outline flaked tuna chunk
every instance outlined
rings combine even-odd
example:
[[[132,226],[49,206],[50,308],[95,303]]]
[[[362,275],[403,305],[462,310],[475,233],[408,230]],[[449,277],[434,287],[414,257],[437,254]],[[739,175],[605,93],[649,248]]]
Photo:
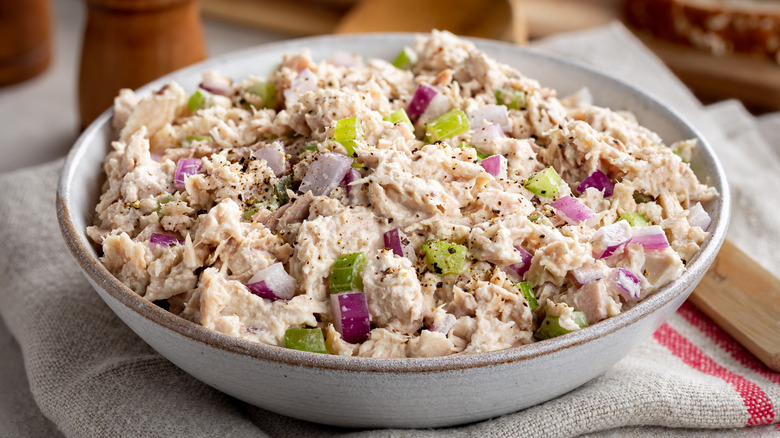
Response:
[[[531,332],[518,326],[514,321],[505,322],[494,316],[487,314],[483,309],[477,309],[475,320],[476,324],[475,330],[470,335],[470,342],[463,352],[470,353],[477,353],[509,348],[529,343],[531,342]]]
[[[372,323],[377,327],[386,327],[404,333],[414,333],[422,327],[424,300],[420,283],[410,260],[404,257],[395,256],[391,250],[381,250],[371,261],[363,272],[363,283]]]
[[[532,313],[526,302],[516,290],[510,291],[503,287],[493,283],[489,283],[477,288],[474,292],[478,305],[476,315],[479,316],[480,311],[484,311],[485,316],[492,316],[505,323],[513,323],[517,329],[526,331],[531,330],[532,322]]]
[[[315,307],[310,297],[303,295],[298,295],[289,300],[269,301],[253,294],[240,282],[227,279],[214,268],[207,268],[203,273],[200,280],[199,293],[194,294],[183,315],[195,320],[205,327],[233,336],[274,345],[282,345],[285,331],[292,326],[316,326],[317,322],[314,313]]]
[[[453,343],[445,334],[423,330],[419,336],[411,338],[408,343],[407,350],[408,357],[434,357],[451,355],[456,351]]]
[[[613,298],[610,293],[604,280],[596,280],[571,291],[564,296],[565,301],[576,309],[584,312],[587,318],[588,324],[593,324],[616,314],[620,312],[620,306]]]
[[[357,355],[367,357],[402,358],[407,356],[407,346],[410,336],[382,328],[378,328],[371,331],[369,339],[360,345]]]
[[[118,95],[114,100],[112,126],[115,132],[120,132],[124,127],[133,111],[138,104],[139,100],[135,93],[129,89],[121,89]]]
[[[299,288],[317,300],[325,301],[327,297],[327,283],[332,265],[339,255],[361,251],[365,253],[369,261],[375,260],[374,254],[384,247],[383,233],[388,230],[388,225],[376,218],[371,211],[364,207],[351,207],[331,216],[323,216],[305,221],[301,226],[289,267],[291,275],[299,279]]]
[[[249,281],[255,273],[270,266],[276,262],[286,263],[292,253],[292,249],[282,238],[261,225],[255,224],[243,223],[243,238],[226,253],[221,257],[224,261],[223,269],[228,273],[230,278],[244,282]]]
[[[146,268],[148,264],[147,259],[148,246],[142,242],[134,242],[126,233],[122,233],[107,236],[104,240],[102,247],[104,256],[100,258],[108,270],[113,274],[121,281],[137,293],[143,295],[150,279],[150,275]]]
[[[123,127],[119,136],[120,141],[127,142],[133,134],[143,127],[146,127],[148,136],[152,136],[159,130],[167,124],[172,122],[177,115],[180,109],[184,105],[185,97],[184,90],[177,84],[173,82],[168,84],[159,92],[141,99],[134,108],[128,117],[126,122]]]
[[[311,192],[308,192],[297,198],[279,217],[277,227],[285,227],[292,223],[301,222],[309,216],[309,209],[314,198]]]
[[[146,290],[145,298],[151,301],[155,301],[169,298],[187,292],[196,288],[198,279],[196,273],[182,261],[180,253],[169,252],[169,254],[152,262],[149,267],[150,279],[150,283]]]
[[[547,282],[558,285],[562,285],[567,273],[591,261],[592,257],[589,246],[580,244],[573,238],[561,236],[556,240],[539,248],[535,251],[531,269],[526,274],[526,279],[532,282],[532,284],[540,284]],[[554,235],[550,230],[545,233],[549,235]],[[545,240],[551,237],[546,235]]]
[[[309,216],[309,211],[313,198],[312,192],[309,192],[299,197],[292,203],[286,204],[271,212],[265,209],[261,209],[252,216],[252,220],[261,223],[272,231],[283,228],[293,223],[301,222]]]
[[[644,263],[642,269],[643,276],[651,284],[651,290],[657,289],[665,285],[680,276],[684,270],[684,265],[673,249],[671,247],[661,250],[644,251]]]
[[[208,213],[204,214],[199,217],[199,225],[195,235],[194,243],[197,245],[203,244],[208,245],[217,245],[231,238],[241,239],[243,234],[241,223],[242,213],[237,203],[229,198],[224,200],[212,208]]]

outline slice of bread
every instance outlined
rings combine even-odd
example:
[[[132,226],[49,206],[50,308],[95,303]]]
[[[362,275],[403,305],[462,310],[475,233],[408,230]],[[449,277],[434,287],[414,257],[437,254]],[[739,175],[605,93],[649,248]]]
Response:
[[[733,53],[762,53],[780,63],[780,0],[625,0],[625,13],[627,22],[638,29],[648,31],[659,38],[693,46],[719,55]]]

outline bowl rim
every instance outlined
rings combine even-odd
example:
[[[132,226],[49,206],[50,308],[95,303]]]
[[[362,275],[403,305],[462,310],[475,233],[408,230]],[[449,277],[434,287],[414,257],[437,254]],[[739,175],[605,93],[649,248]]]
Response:
[[[377,358],[316,354],[241,339],[211,330],[169,312],[138,295],[113,276],[93,254],[85,230],[76,229],[71,203],[72,183],[79,163],[104,124],[110,123],[112,108],[108,109],[89,125],[74,144],[62,168],[56,194],[56,205],[58,221],[66,245],[89,280],[127,308],[164,329],[211,348],[273,363],[349,372],[407,373],[436,372],[502,365],[525,361],[577,347],[625,328],[652,314],[686,292],[688,283],[704,275],[724,240],[730,216],[730,196],[724,170],[708,141],[689,121],[646,91],[589,65],[531,48],[517,46],[511,43],[475,38],[459,37],[473,42],[481,49],[520,51],[615,82],[626,91],[637,95],[651,106],[650,111],[660,111],[690,130],[697,140],[710,173],[711,184],[718,189],[717,205],[710,233],[695,256],[689,261],[682,275],[633,307],[603,321],[563,336],[503,350],[426,358]],[[337,43],[357,39],[376,40],[380,44],[387,44],[387,38],[413,38],[421,33],[395,33],[391,32],[354,35],[331,35],[292,39],[247,48],[212,58],[165,75],[139,88],[137,92],[143,92],[171,80],[174,75],[192,75],[232,60],[274,50],[299,50],[312,43]]]

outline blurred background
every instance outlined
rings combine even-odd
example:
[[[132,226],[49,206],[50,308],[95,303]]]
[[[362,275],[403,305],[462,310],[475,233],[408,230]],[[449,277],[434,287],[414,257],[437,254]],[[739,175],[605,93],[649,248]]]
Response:
[[[246,47],[291,38],[322,34],[397,31],[426,32],[433,28],[450,30],[456,34],[502,40],[519,44],[562,33],[597,27],[621,20],[706,103],[737,97],[755,114],[780,110],[780,2],[762,1],[760,7],[742,11],[729,0],[708,1],[710,10],[688,6],[688,0],[235,0],[0,0],[0,128],[4,134],[0,146],[0,172],[26,167],[65,155],[84,126],[109,107],[119,87],[135,88],[163,74],[201,60]]]

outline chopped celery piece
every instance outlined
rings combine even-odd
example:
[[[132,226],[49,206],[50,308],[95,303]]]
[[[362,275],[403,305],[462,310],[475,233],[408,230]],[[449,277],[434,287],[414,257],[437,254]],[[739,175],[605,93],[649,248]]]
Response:
[[[525,92],[523,91],[510,88],[499,88],[494,91],[498,105],[503,105],[510,109],[525,109],[527,102],[526,103],[527,96]]]
[[[188,136],[186,137],[186,141],[190,142],[199,141],[212,141],[212,137],[204,135],[191,135],[193,136]]]
[[[312,143],[301,149],[299,153],[302,154],[308,151],[312,151],[317,152],[319,151],[318,147],[316,143]]]
[[[325,346],[324,337],[321,328],[290,328],[286,330],[284,338],[285,348],[311,352],[327,354],[327,350]]]
[[[163,205],[173,201],[176,199],[170,194],[166,194],[159,196],[157,200],[158,205],[155,211],[160,219],[161,218],[165,216],[161,211]]]
[[[366,258],[363,252],[357,252],[359,253],[342,254],[335,261],[331,270],[330,287],[330,293],[362,291],[363,285],[361,273],[366,265]]]
[[[287,189],[293,189],[293,179],[291,175],[285,175],[279,179],[277,185],[273,189],[274,194],[280,206],[285,204],[289,201],[289,197],[287,193]]]
[[[529,215],[528,214],[528,219],[532,222],[537,222],[540,218],[541,220],[541,213],[537,212],[534,212]]]
[[[399,69],[407,70],[412,68],[417,62],[418,58],[417,54],[409,47],[406,45],[392,63],[392,65]]]
[[[277,107],[276,86],[274,82],[270,81],[262,81],[254,84],[246,88],[246,92],[259,96],[262,101],[261,107],[273,109]]]
[[[206,104],[206,97],[200,90],[196,90],[190,97],[187,103],[187,107],[190,112],[194,112]]]
[[[639,192],[640,191],[634,191],[633,194],[633,199],[637,204],[646,203],[654,201],[654,200],[653,196]]]
[[[547,339],[559,336],[570,332],[571,331],[564,328],[559,325],[559,317],[555,316],[547,315],[540,325],[540,326],[534,334],[534,337],[539,340]],[[572,314],[572,320],[581,328],[587,327],[587,320],[584,313],[580,311],[574,311]]]
[[[469,148],[473,148],[476,152],[478,160],[482,160],[489,157],[488,156],[488,155],[480,151],[474,146],[464,141],[463,141],[455,147],[462,149],[467,147]]]
[[[395,124],[400,123],[405,123],[409,126],[412,131],[414,131],[414,126],[411,121],[406,112],[405,109],[402,108],[395,111],[382,119],[388,121]]]
[[[422,253],[424,254],[426,264],[429,270],[440,275],[458,274],[462,272],[465,266],[467,251],[465,246],[444,241],[440,241],[428,240],[422,246]]]
[[[341,144],[347,150],[347,155],[353,158],[357,156],[355,148],[356,146],[356,140],[362,140],[363,134],[359,117],[351,117],[343,119],[337,121],[334,133],[334,140]]]
[[[554,197],[558,195],[559,187],[563,180],[552,166],[536,173],[530,177],[525,185],[526,188],[533,193],[539,196],[546,197]]]
[[[460,109],[454,109],[428,123],[426,127],[426,134],[429,142],[433,143],[441,140],[465,133],[471,128],[468,120],[468,116]]]
[[[212,137],[203,135],[193,135],[185,137],[185,139],[182,143],[182,147],[186,148],[190,147],[193,142],[200,141],[205,141],[210,142],[212,141]]]
[[[259,205],[255,204],[246,209],[244,212],[243,217],[246,220],[251,220],[252,218],[261,208]]]
[[[531,310],[538,308],[538,303],[529,282],[523,281],[515,286],[519,289],[526,300]]]
[[[672,152],[680,158],[684,163],[688,163],[688,162],[680,150],[676,149],[672,149]]]
[[[250,221],[255,214],[262,210],[272,211],[276,210],[279,206],[276,198],[269,198],[259,199],[253,196],[248,202],[244,210],[243,217],[245,220]]]
[[[629,212],[625,212],[620,216],[618,220],[626,220],[631,226],[638,227],[644,227],[649,226],[649,222],[641,213]]]

